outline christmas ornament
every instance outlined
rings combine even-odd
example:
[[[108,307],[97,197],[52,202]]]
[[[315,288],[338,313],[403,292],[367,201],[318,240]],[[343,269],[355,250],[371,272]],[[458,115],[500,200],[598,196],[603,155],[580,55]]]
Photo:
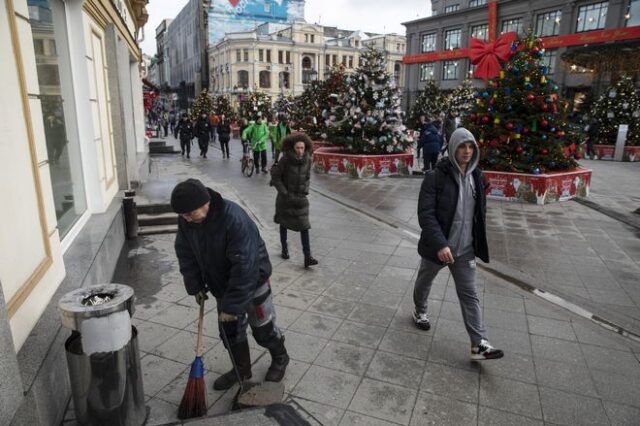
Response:
[[[536,166],[533,170],[533,174],[535,175],[539,175],[540,173],[540,169],[537,167]]]
[[[516,149],[516,150],[518,153],[522,153],[523,151],[523,150],[522,146],[518,146]]]

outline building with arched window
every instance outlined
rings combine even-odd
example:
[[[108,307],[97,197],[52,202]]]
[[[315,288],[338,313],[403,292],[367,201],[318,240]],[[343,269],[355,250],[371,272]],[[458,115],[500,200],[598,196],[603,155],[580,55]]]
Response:
[[[401,88],[404,84],[404,76],[402,58],[405,53],[405,37],[394,34],[384,35],[345,30],[300,22],[290,24],[268,23],[259,26],[251,31],[227,33],[221,41],[209,49],[209,92],[221,94],[231,94],[236,105],[240,102],[247,91],[260,90],[270,95],[274,99],[280,94],[297,96],[303,92],[307,84],[316,79],[324,79],[331,68],[341,64],[347,73],[353,73],[359,64],[360,52],[370,46],[384,51],[387,62],[387,71],[395,77],[396,84]]]

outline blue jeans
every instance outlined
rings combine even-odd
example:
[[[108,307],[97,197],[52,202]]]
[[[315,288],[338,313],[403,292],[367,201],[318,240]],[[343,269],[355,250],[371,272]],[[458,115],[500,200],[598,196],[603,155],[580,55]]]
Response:
[[[303,251],[305,257],[310,257],[311,255],[310,247],[309,230],[304,230],[300,232]],[[280,224],[280,237],[282,248],[287,247],[287,228]]]

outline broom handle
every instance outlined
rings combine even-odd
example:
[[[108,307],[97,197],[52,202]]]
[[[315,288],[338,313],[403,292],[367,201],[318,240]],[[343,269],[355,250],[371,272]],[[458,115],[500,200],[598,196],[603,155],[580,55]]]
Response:
[[[196,356],[201,357],[202,355],[203,349],[202,344],[203,328],[204,306],[204,300],[203,300],[200,305],[198,325],[197,339],[196,352]]]

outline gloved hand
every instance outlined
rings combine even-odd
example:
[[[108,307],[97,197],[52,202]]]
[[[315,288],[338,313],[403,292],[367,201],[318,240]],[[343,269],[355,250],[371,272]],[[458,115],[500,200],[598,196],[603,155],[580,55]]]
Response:
[[[208,299],[207,292],[206,290],[200,290],[199,292],[194,295],[197,304],[200,305],[204,303],[204,301]]]
[[[236,315],[230,314],[224,312],[220,312],[219,317],[219,322],[229,322],[238,320],[238,318]]]

